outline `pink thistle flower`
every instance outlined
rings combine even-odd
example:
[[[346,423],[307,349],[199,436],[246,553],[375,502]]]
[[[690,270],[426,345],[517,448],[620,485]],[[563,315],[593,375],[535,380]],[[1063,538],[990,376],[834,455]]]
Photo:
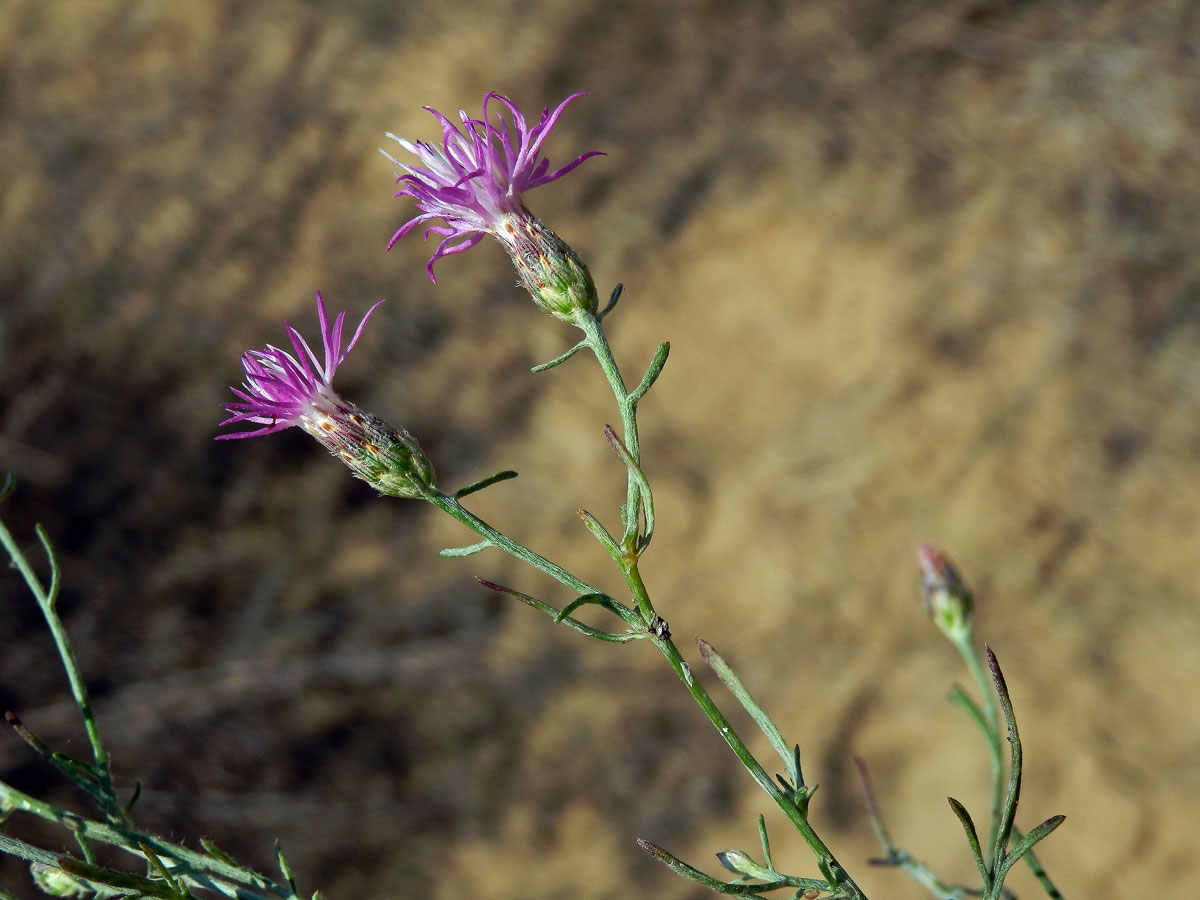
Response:
[[[341,349],[345,312],[339,312],[331,328],[321,293],[317,291],[316,298],[324,354],[323,363],[297,330],[285,322],[285,327],[296,355],[269,344],[264,350],[249,350],[241,357],[246,376],[243,388],[230,388],[238,400],[223,405],[231,415],[220,426],[244,421],[265,426],[259,429],[218,435],[216,439],[236,439],[265,435],[298,425],[304,428],[306,419],[327,404],[341,400],[332,388],[332,376],[357,342],[369,318],[383,301],[378,301],[364,316],[345,350]]]
[[[506,97],[493,91],[483,97],[483,119],[471,119],[465,111],[460,111],[462,130],[434,108],[425,107],[441,124],[443,135],[440,145],[407,141],[389,133],[388,137],[415,156],[419,164],[409,166],[382,150],[383,155],[406,172],[396,178],[401,187],[394,196],[413,196],[421,213],[404,223],[392,236],[387,248],[418,225],[439,218],[445,224],[428,226],[423,233],[427,240],[432,233],[443,237],[427,264],[428,277],[436,283],[432,265],[442,257],[467,250],[489,233],[511,247],[514,219],[529,219],[521,194],[562,177],[590,157],[604,154],[599,151],[589,151],[562,167],[550,172],[550,161],[540,155],[543,144],[567,105],[584,93],[570,95],[552,112],[545,107],[539,122],[531,128],[520,110]],[[498,110],[494,123],[488,105],[495,100],[508,111],[509,120]]]
[[[248,350],[241,358],[246,377],[241,388],[230,388],[237,399],[223,404],[230,416],[220,426],[243,422],[264,426],[256,429],[217,435],[217,440],[256,437],[299,426],[350,467],[352,473],[388,496],[422,497],[433,484],[433,468],[410,433],[393,427],[341,397],[332,388],[333,375],[359,339],[367,322],[383,300],[368,309],[346,347],[342,348],[345,311],[338,313],[331,326],[321,293],[315,293],[322,340],[323,358],[318,356],[294,327],[284,324],[296,355],[271,345],[262,350]]]

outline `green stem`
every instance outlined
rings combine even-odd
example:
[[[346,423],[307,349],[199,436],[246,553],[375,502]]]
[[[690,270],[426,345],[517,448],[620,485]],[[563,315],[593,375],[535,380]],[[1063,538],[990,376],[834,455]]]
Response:
[[[84,839],[120,847],[138,856],[145,856],[138,848],[144,844],[161,858],[176,861],[190,871],[173,873],[185,875],[196,884],[214,889],[239,900],[261,900],[262,895],[237,886],[243,884],[282,898],[294,897],[287,887],[275,883],[252,870],[127,829],[83,818],[17,790],[0,781],[0,809],[24,811],[46,820],[65,826]]]
[[[636,413],[637,402],[627,390],[606,338],[600,318],[593,313],[579,315],[575,323],[585,334],[584,342],[593,352],[612,390],[622,420],[623,442],[635,464],[640,466],[640,449]],[[641,495],[634,472],[630,472],[627,481],[627,500],[623,511],[624,543],[636,542]]]
[[[817,858],[819,869],[836,873],[835,879],[830,888],[849,900],[866,900],[866,896],[837,860],[833,853],[808,822],[807,815],[775,782],[742,741],[730,723],[695,676],[668,634],[662,637],[652,634],[651,638],[710,722],[761,788],[766,792],[803,837]],[[640,609],[648,609],[653,616],[653,608],[635,560],[625,567],[626,579]]]
[[[505,535],[467,509],[454,497],[429,488],[424,495],[424,499],[448,514],[495,546],[534,568],[550,576],[579,595],[596,594],[610,601],[612,605],[608,607],[614,609],[628,624],[641,625],[633,611],[609,597],[603,592],[567,571],[553,562]]]
[[[755,780],[780,808],[806,840],[816,856],[820,868],[837,872],[835,888],[843,891],[841,896],[855,900],[866,900],[866,896],[846,872],[794,802],[780,789],[742,741],[702,685],[695,678],[670,637],[651,634],[652,639],[707,717]],[[426,494],[425,499],[504,551],[552,577],[581,595],[601,592],[549,560],[503,534],[464,507],[453,497],[431,489]],[[656,614],[632,554],[622,562],[622,568],[645,627],[653,622]],[[637,613],[612,601],[629,615],[621,615],[631,624],[637,624]]]
[[[125,825],[126,817],[117,800],[111,777],[110,759],[102,741],[86,687],[64,626],[55,609],[60,583],[57,558],[47,536],[40,525],[35,529],[46,553],[51,567],[51,587],[47,591],[6,526],[0,520],[0,538],[14,565],[21,573],[30,592],[34,595],[52,635],[60,658],[67,675],[75,702],[80,711],[93,753],[98,790],[94,795],[110,822],[116,825]]]
[[[626,621],[638,625],[635,615],[640,615],[641,623],[706,716],[754,779],[800,832],[816,856],[819,869],[825,874],[831,891],[845,900],[867,900],[865,895],[809,823],[806,812],[776,784],[742,741],[705,689],[694,676],[664,626],[660,632],[653,627],[658,618],[637,566],[639,551],[639,519],[642,506],[642,494],[635,468],[640,466],[640,449],[636,416],[638,396],[631,395],[625,385],[609,346],[599,316],[582,313],[574,322],[585,333],[584,342],[593,352],[612,390],[622,421],[624,446],[635,466],[628,467],[627,500],[623,510],[624,536],[622,542],[623,553],[617,559],[637,608],[637,614],[630,610]],[[430,489],[425,498],[497,547],[549,575],[580,594],[601,593],[555,564],[504,535],[462,507],[455,498]],[[661,348],[661,355],[665,360],[665,348]]]
[[[753,778],[800,833],[816,857],[820,868],[838,873],[830,888],[849,900],[866,900],[866,896],[837,860],[833,853],[809,823],[806,816],[772,779],[746,746],[707,692],[697,679],[671,639],[651,637],[705,715]]]

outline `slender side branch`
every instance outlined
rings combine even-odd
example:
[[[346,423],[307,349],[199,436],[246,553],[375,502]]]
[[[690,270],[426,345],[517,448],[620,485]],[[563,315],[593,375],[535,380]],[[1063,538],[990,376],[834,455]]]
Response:
[[[28,588],[35,598],[53,637],[61,661],[68,678],[75,702],[80,711],[93,753],[96,787],[89,791],[103,811],[110,824],[123,825],[126,821],[125,813],[117,799],[111,776],[109,756],[102,741],[86,687],[64,626],[55,608],[61,578],[56,554],[46,532],[40,525],[36,526],[36,532],[48,559],[51,571],[50,589],[46,589],[4,523],[0,520],[0,538],[14,565],[22,575]]]

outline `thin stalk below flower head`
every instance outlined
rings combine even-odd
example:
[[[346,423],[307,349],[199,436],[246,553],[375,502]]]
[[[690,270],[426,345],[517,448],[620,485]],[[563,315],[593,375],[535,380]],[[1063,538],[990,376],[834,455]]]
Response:
[[[230,416],[221,426],[246,422],[264,427],[218,435],[216,439],[235,439],[262,436],[296,426],[310,434],[351,469],[352,473],[388,496],[413,498],[424,496],[421,488],[434,485],[433,467],[415,439],[406,430],[392,426],[341,397],[332,387],[333,375],[359,339],[369,318],[383,301],[376,302],[364,316],[349,343],[341,349],[345,311],[338,313],[331,326],[322,296],[318,290],[316,297],[324,357],[320,359],[297,329],[284,323],[295,354],[270,345],[261,350],[248,350],[241,358],[246,377],[241,388],[230,388],[237,399],[223,404]]]
[[[570,247],[526,209],[522,194],[561,177],[600,151],[588,151],[554,172],[540,150],[568,103],[584,94],[571,94],[552,111],[545,107],[537,124],[531,127],[514,102],[494,91],[484,96],[481,120],[472,118],[460,109],[461,128],[435,109],[425,107],[439,122],[443,131],[440,144],[410,141],[387,134],[416,159],[406,163],[381,149],[381,153],[400,169],[395,197],[412,196],[421,212],[404,223],[392,236],[387,249],[419,225],[440,219],[423,230],[426,240],[432,234],[442,237],[426,266],[430,279],[436,282],[433,267],[437,259],[472,248],[489,234],[501,242],[512,259],[522,283],[541,308],[562,320],[573,321],[580,312],[594,313],[599,305],[594,284],[585,264]],[[503,108],[493,115],[488,106],[494,102]]]

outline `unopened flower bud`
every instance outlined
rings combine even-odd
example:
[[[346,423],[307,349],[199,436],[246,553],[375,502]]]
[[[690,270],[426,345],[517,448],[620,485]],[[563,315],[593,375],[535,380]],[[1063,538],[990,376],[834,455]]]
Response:
[[[571,323],[579,313],[594,314],[598,308],[598,298],[593,280],[587,267],[572,248],[528,211],[523,210],[518,214],[506,216],[497,233],[513,261],[521,282],[538,306],[548,313]]]
[[[770,881],[778,877],[778,873],[767,867],[759,864],[748,854],[740,850],[732,849],[716,853],[719,862],[727,869],[735,873],[765,881]]]
[[[48,895],[59,897],[82,897],[92,893],[92,887],[87,883],[73,876],[59,868],[36,862],[30,864],[30,872],[38,888]]]
[[[432,465],[413,436],[403,429],[394,427],[336,395],[318,397],[300,418],[298,424],[350,468],[355,476],[365,481],[384,495],[405,498],[420,498],[434,484],[434,471]]]
[[[927,612],[936,626],[952,641],[958,641],[969,635],[971,630],[972,595],[957,572],[945,556],[929,545],[921,545],[917,554],[921,575],[921,586]]]

